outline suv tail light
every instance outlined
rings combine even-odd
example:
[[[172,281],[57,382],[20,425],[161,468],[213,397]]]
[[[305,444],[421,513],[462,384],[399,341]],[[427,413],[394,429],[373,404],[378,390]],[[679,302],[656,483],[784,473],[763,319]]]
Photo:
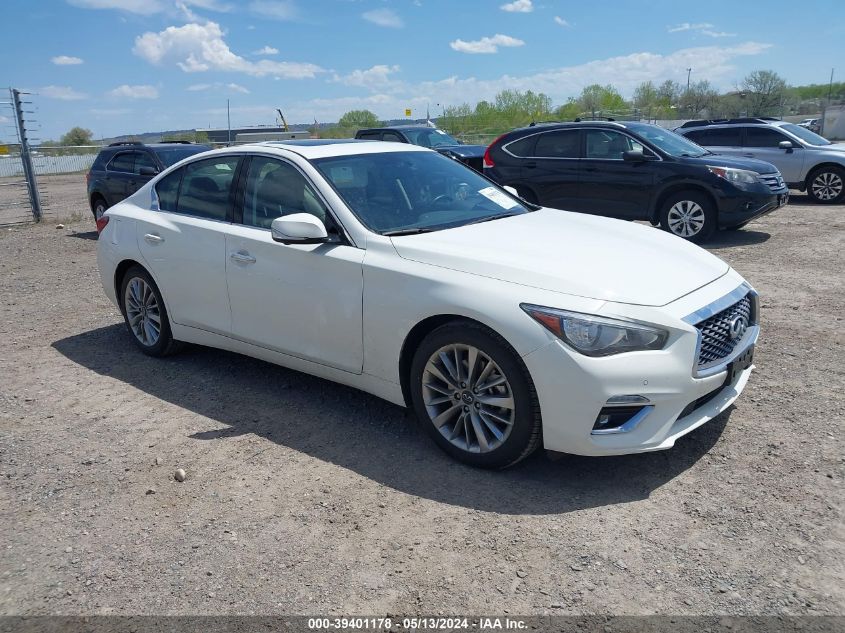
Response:
[[[110,219],[108,215],[104,215],[97,219],[96,220],[96,229],[98,234],[102,233],[108,223]]]
[[[483,156],[483,167],[487,168],[491,168],[495,166],[490,153],[491,148],[499,142],[505,135],[505,133],[496,138],[487,148]]]
[[[87,172],[85,176],[86,180],[86,185],[90,185],[91,175],[90,171],[88,172]]]

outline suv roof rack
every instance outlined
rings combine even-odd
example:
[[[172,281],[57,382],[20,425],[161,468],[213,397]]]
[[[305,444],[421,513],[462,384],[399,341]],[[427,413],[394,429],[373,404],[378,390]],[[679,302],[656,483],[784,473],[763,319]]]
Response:
[[[121,141],[117,142],[109,143],[108,147],[121,146],[126,146],[124,145],[133,146],[139,146],[144,144],[139,141]]]
[[[680,128],[697,127],[703,127],[711,125],[745,124],[754,123],[767,123],[773,121],[780,121],[779,119],[772,117],[746,117],[744,118],[721,119],[701,120],[694,120],[688,121],[681,125]]]
[[[588,117],[578,117],[574,119],[574,122],[591,121],[601,121],[616,122],[616,119],[612,117],[603,117],[599,116],[593,117]]]

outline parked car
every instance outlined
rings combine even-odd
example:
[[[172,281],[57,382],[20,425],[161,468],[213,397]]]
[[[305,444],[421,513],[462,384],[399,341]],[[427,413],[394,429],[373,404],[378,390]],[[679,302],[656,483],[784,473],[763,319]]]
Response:
[[[211,145],[195,144],[184,141],[167,141],[154,144],[145,144],[138,142],[117,142],[109,145],[100,151],[86,177],[89,204],[95,219],[99,219],[108,208],[134,193],[154,176],[164,169],[189,156],[212,149]]]
[[[821,118],[808,118],[803,120],[797,124],[800,127],[804,127],[817,134],[821,134]]]
[[[491,144],[484,156],[484,173],[500,184],[514,187],[523,199],[548,207],[631,220],[647,220],[680,237],[695,242],[705,241],[716,228],[739,228],[787,203],[788,190],[776,168],[768,163],[741,158],[719,157],[667,129],[645,123],[591,121],[541,124],[521,128],[502,135]]]
[[[479,467],[505,467],[522,459],[538,447],[585,455],[609,455],[665,449],[730,406],[748,382],[758,330],[758,298],[749,284],[723,261],[692,244],[642,225],[541,208],[523,201],[467,167],[430,150],[400,143],[311,140],[234,147],[195,157],[165,171],[101,217],[98,263],[105,294],[120,308],[133,341],[144,354],[164,357],[186,341],[245,354],[357,388],[413,410],[434,441],[453,457]],[[273,388],[274,374],[267,373],[266,396],[285,406]]]
[[[361,140],[376,140],[407,143],[433,149],[443,154],[460,161],[478,171],[482,171],[482,160],[486,147],[479,145],[466,145],[455,139],[443,130],[424,125],[408,125],[379,128],[363,129],[357,131],[355,138]]]
[[[706,121],[689,121],[676,131],[712,151],[725,156],[746,157],[764,160],[776,166],[790,188],[807,192],[814,202],[829,204],[845,202],[845,143],[833,143],[803,127],[790,123],[769,119],[744,118],[740,119]]]

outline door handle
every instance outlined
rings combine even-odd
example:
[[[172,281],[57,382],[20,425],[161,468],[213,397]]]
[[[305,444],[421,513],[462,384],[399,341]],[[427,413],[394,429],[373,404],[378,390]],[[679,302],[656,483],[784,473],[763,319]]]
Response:
[[[143,236],[146,242],[153,244],[160,243],[165,241],[164,238],[156,234],[148,233]]]
[[[247,253],[238,251],[240,252],[235,252],[230,255],[230,259],[236,262],[244,264],[253,264],[257,262],[256,258],[252,256]]]

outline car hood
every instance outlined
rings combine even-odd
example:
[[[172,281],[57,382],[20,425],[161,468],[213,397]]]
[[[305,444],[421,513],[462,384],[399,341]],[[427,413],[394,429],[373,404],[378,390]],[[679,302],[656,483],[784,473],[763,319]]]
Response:
[[[770,174],[778,171],[777,167],[768,162],[756,159],[739,157],[734,157],[720,154],[714,151],[714,154],[693,158],[689,157],[684,160],[699,164],[720,167],[729,167],[733,168],[753,171],[759,174]]]
[[[486,146],[478,145],[450,145],[448,146],[440,146],[433,148],[442,153],[450,153],[461,158],[482,158],[486,150]]]
[[[841,153],[845,152],[845,143],[834,143],[830,145],[820,146],[812,146],[815,151],[822,152],[835,152],[838,158]]]
[[[726,263],[695,245],[652,227],[622,221],[544,208],[531,213],[436,232],[390,238],[399,255],[405,259],[536,288],[594,299],[649,306],[665,305],[723,276],[730,269]]]

